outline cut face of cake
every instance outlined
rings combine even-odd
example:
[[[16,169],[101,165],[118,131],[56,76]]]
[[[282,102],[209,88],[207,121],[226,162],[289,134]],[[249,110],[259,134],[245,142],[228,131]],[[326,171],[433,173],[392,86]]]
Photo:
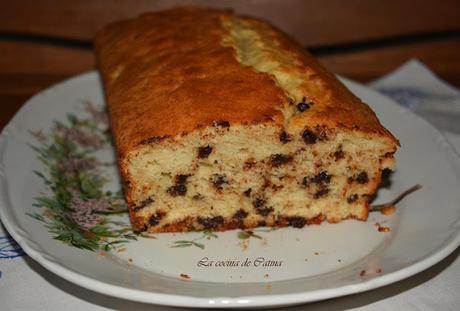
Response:
[[[398,142],[379,122],[374,113],[308,53],[285,35],[265,22],[250,18],[236,16],[227,11],[188,7],[161,12],[144,14],[138,18],[110,25],[98,33],[96,47],[111,119],[112,129],[118,152],[120,169],[125,185],[125,194],[134,231],[165,232],[199,230],[221,230],[262,226],[289,226],[300,227],[325,220],[335,222],[350,218],[365,220],[368,214],[368,201],[376,191],[384,169],[392,169]]]

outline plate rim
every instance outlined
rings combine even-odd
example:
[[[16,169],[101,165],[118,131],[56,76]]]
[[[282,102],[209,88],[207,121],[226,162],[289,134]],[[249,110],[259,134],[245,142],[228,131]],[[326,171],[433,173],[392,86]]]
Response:
[[[266,294],[250,296],[228,297],[215,297],[211,298],[186,295],[169,294],[130,288],[103,282],[91,277],[80,274],[58,263],[46,258],[46,254],[33,248],[34,242],[29,239],[26,234],[21,233],[22,229],[18,226],[5,193],[7,182],[4,175],[3,162],[0,162],[0,182],[2,186],[0,190],[0,219],[8,232],[31,258],[56,275],[73,283],[99,293],[139,302],[169,306],[184,307],[222,308],[249,307],[270,307],[299,304],[322,300],[367,291],[405,279],[431,267],[446,257],[460,246],[460,226],[456,225],[455,232],[447,239],[428,255],[410,265],[389,273],[355,284],[350,284],[342,286],[301,292],[278,294]],[[83,79],[99,73],[95,70],[91,70],[71,77],[52,85],[36,94],[27,100],[3,129],[0,134],[0,152],[3,153],[10,129],[15,120],[21,114],[33,103],[34,99],[76,79]],[[451,165],[460,165],[460,155],[440,131],[424,119],[394,102],[391,98],[377,92],[358,82],[346,78],[340,77],[342,81],[356,85],[378,96],[385,98],[403,111],[422,121],[439,135],[443,143],[447,145],[446,153],[451,153],[455,156],[450,159]],[[269,283],[274,285],[277,280]]]

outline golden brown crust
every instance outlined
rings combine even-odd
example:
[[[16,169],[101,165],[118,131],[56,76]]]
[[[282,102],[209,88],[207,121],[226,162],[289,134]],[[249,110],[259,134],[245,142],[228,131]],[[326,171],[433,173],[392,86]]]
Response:
[[[144,14],[135,19],[111,24],[98,33],[95,42],[99,65],[109,106],[113,131],[119,153],[122,157],[142,142],[148,142],[153,139],[189,133],[199,127],[208,126],[215,120],[227,120],[230,124],[271,122],[283,127],[283,117],[280,109],[287,101],[286,95],[276,84],[272,76],[242,65],[237,61],[234,48],[219,44],[226,33],[220,21],[233,15],[228,11],[191,7],[183,7],[166,11]],[[292,120],[292,126],[299,128],[321,124],[331,128],[342,127],[346,129],[383,135],[397,143],[396,139],[381,125],[372,110],[364,104],[307,52],[281,32],[272,27],[272,36],[278,41],[283,52],[292,53],[301,61],[300,68],[311,73],[301,87],[316,106],[310,113],[299,115]],[[249,18],[244,19],[254,25],[264,22]]]
[[[232,124],[258,122],[274,119],[282,120],[282,115],[276,108],[283,103],[284,95],[269,76],[241,66],[235,58],[233,49],[219,45],[224,30],[220,25],[219,16],[226,13],[217,10],[189,8],[181,8],[163,12],[144,14],[136,19],[110,25],[98,34],[95,42],[98,55],[99,64],[109,105],[113,131],[119,153],[123,155],[141,142],[153,137],[174,136],[184,133],[188,133],[200,126],[208,126],[215,120],[227,120]],[[119,74],[118,79],[110,78],[115,74]]]
[[[368,105],[364,103],[349,90],[338,80],[336,76],[321,65],[306,49],[301,46],[288,35],[276,28],[259,20],[251,18],[245,18],[248,23],[254,25],[262,23],[271,28],[273,32],[271,34],[275,40],[279,42],[280,49],[285,53],[292,53],[296,58],[301,60],[298,66],[301,70],[312,74],[307,76],[301,87],[304,94],[308,94],[308,98],[315,104],[314,109],[311,109],[308,114],[298,114],[292,121],[292,126],[299,129],[307,126],[311,128],[318,125],[322,125],[332,128],[342,128],[361,132],[381,135],[390,139],[392,143],[399,145],[399,141],[385,128],[382,126],[374,112]]]

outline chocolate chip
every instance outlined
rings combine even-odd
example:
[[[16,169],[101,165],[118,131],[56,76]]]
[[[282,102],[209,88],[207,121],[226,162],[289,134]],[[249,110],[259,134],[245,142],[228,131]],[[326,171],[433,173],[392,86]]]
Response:
[[[381,177],[382,181],[384,181],[388,180],[393,173],[392,169],[386,168],[382,170],[382,174]]]
[[[315,144],[317,142],[318,138],[314,133],[308,130],[304,130],[303,134],[302,132],[302,137],[305,143],[308,144]]]
[[[225,219],[221,216],[215,216],[213,217],[208,217],[206,218],[198,217],[197,222],[202,225],[205,229],[214,229],[220,225],[223,224],[224,220]]]
[[[304,217],[294,216],[295,217],[291,217],[287,218],[289,225],[292,226],[296,228],[301,228],[305,226],[306,222],[305,218]]]
[[[321,171],[321,172],[314,176],[312,180],[312,182],[319,184],[326,184],[330,183],[330,182],[332,176],[326,171]]]
[[[185,184],[187,180],[190,175],[179,174],[181,175],[176,175],[176,184]]]
[[[314,198],[317,199],[327,195],[329,193],[329,189],[327,188],[322,188],[320,189],[314,194]]]
[[[183,184],[178,185],[172,186],[167,189],[167,192],[172,196],[185,196],[187,189],[185,185]]]
[[[257,214],[259,214],[263,216],[267,216],[269,214],[274,211],[273,207],[264,207],[266,203],[267,202],[263,199],[259,197],[258,197],[253,200],[252,204],[256,210]]]
[[[334,155],[335,161],[337,161],[345,157],[345,154],[343,150],[342,151],[342,147],[341,144],[335,152],[334,151]]]
[[[284,144],[292,140],[292,138],[287,132],[283,131],[280,134],[279,138],[282,143]]]
[[[186,185],[184,184],[179,184],[175,186],[175,191],[177,194],[178,195],[182,196],[186,194],[187,190]]]
[[[137,212],[145,207],[150,204],[154,202],[155,202],[154,196],[151,196],[149,197],[138,204],[133,208],[134,212]]]
[[[368,177],[367,173],[365,171],[361,171],[363,172],[360,172],[356,178],[356,181],[360,184],[364,184],[368,183],[369,180]]]
[[[266,216],[273,212],[274,211],[273,207],[266,207],[262,208],[256,208],[256,210],[257,214],[258,214],[262,216]]]
[[[258,197],[253,200],[252,204],[255,208],[259,208],[265,205],[266,201],[265,200]]]
[[[199,147],[198,150],[198,157],[202,159],[207,158],[211,153],[213,149],[213,148],[208,145],[208,146],[203,147]]]
[[[302,103],[298,103],[297,106],[298,111],[303,112],[309,109],[310,107],[310,105],[304,102],[300,102]]]
[[[326,171],[322,171],[316,175],[312,177],[305,176],[302,181],[302,185],[307,186],[312,183],[313,183],[317,184],[321,186],[325,184],[329,184],[331,180],[332,176]]]
[[[354,202],[358,199],[358,195],[356,194],[354,194],[352,195],[347,198],[347,202],[350,204]]]
[[[187,190],[186,186],[187,178],[191,176],[189,175],[185,175],[179,174],[181,175],[176,175],[175,180],[175,185],[168,188],[167,191],[171,196],[183,196],[186,194]]]
[[[225,175],[217,174],[213,174],[211,177],[211,181],[214,187],[219,190],[222,190],[224,185],[228,184],[228,181],[226,176]]]
[[[278,167],[282,165],[286,164],[292,161],[293,157],[288,155],[279,154],[275,154],[270,156],[270,164],[274,167]]]
[[[244,211],[246,210],[240,209],[232,216],[232,218],[240,220],[246,218],[248,216],[248,212]]]
[[[394,172],[390,169],[386,168],[384,170],[383,168],[381,175],[381,179],[379,187],[385,188],[389,188],[392,184],[392,181],[391,176],[393,173]]]
[[[158,224],[159,224],[160,221],[162,217],[163,216],[157,213],[153,215],[149,218],[149,224],[150,226],[154,226]]]
[[[251,193],[252,189],[253,188],[248,188],[247,190],[243,192],[246,197],[249,197]]]
[[[214,121],[213,122],[213,126],[218,127],[226,128],[230,127],[230,125],[229,121],[223,120],[216,120]]]
[[[302,180],[302,185],[307,186],[308,186],[310,181],[309,177],[305,176],[304,176]]]

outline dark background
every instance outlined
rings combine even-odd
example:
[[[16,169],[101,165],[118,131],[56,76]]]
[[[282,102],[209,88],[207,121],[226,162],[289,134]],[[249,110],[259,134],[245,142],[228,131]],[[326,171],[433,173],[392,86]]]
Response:
[[[393,70],[410,58],[416,57],[430,67],[435,73],[455,86],[460,88],[460,0],[408,0],[394,1],[372,0],[250,0],[192,1],[118,0],[28,0],[8,1],[2,0],[0,8],[0,130],[4,126],[22,104],[35,93],[59,81],[79,73],[96,68],[92,46],[92,39],[96,31],[108,22],[135,16],[142,12],[163,9],[179,4],[196,3],[215,7],[232,8],[238,13],[256,16],[266,19],[294,37],[319,58],[322,63],[333,72],[363,82],[369,81]]]

